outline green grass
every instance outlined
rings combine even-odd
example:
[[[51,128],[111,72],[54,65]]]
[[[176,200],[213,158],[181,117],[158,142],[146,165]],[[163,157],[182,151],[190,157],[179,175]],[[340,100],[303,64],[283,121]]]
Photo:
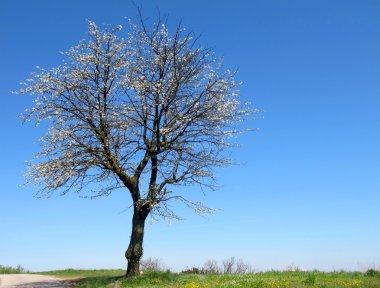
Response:
[[[6,266],[4,266],[0,265],[0,274],[14,274],[27,273],[29,272],[22,267],[20,265],[16,267]]]
[[[357,272],[330,272],[328,273],[316,271],[310,272],[285,272],[275,271],[260,273],[240,275],[235,274],[231,275],[203,274],[180,274],[168,272],[146,272],[140,276],[127,279],[123,277],[125,272],[121,270],[77,270],[70,269],[58,271],[44,272],[38,274],[51,275],[67,279],[71,286],[80,288],[85,287],[91,288],[102,287],[114,288],[121,287],[141,288],[145,287],[190,288],[230,288],[234,287],[249,288],[309,288],[313,287],[318,288],[353,288],[357,287],[370,288],[380,288],[380,277],[379,273],[373,275]]]
[[[126,271],[122,270],[103,270],[105,269],[97,270],[80,270],[70,269],[67,269],[63,270],[50,271],[34,273],[36,274],[52,276],[54,276],[62,278],[78,278],[97,277],[119,277],[124,275]]]

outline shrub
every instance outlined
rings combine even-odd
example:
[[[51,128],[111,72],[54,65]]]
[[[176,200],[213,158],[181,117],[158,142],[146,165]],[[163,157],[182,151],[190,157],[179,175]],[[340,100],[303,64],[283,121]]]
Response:
[[[149,258],[145,259],[142,260],[140,264],[140,265],[143,270],[154,271],[164,271],[166,270],[165,266],[160,259],[156,258],[151,258],[150,256]]]
[[[375,270],[376,269],[368,269],[365,273],[366,276],[371,277],[379,276],[380,274],[380,272]]]
[[[28,271],[19,265],[17,267],[5,266],[0,265],[0,274],[16,274],[27,273]]]
[[[221,272],[221,268],[219,266],[217,261],[215,260],[207,260],[204,264],[202,268],[202,272],[206,274],[220,274]]]
[[[201,273],[206,274],[222,274],[220,273],[229,274],[241,274],[252,273],[253,270],[251,266],[247,263],[246,263],[241,259],[240,258],[237,262],[233,256],[229,258],[222,261],[222,266],[220,266],[216,260],[207,260],[204,264],[201,270]]]
[[[202,270],[196,267],[192,267],[192,268],[181,271],[180,273],[187,274],[202,274]]]

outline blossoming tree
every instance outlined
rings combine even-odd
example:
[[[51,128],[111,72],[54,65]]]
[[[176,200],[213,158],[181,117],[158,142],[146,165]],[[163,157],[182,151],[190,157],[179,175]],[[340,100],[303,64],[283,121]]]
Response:
[[[211,51],[198,45],[196,40],[179,25],[171,36],[164,22],[159,21],[151,26],[141,21],[137,25],[130,23],[128,32],[120,37],[122,26],[99,28],[94,22],[89,23],[89,37],[65,53],[64,63],[59,67],[47,70],[41,68],[28,79],[19,93],[34,95],[34,106],[24,114],[24,120],[38,122],[45,120],[49,127],[48,133],[41,139],[41,151],[29,165],[27,180],[38,187],[37,197],[48,197],[55,191],[61,192],[91,190],[93,197],[109,195],[114,189],[125,189],[130,196],[133,208],[132,231],[129,245],[125,255],[128,261],[127,276],[136,275],[139,271],[139,265],[143,252],[144,223],[148,215],[154,217],[177,218],[176,214],[167,206],[168,201],[178,199],[199,213],[207,213],[212,211],[201,203],[188,200],[179,186],[194,184],[209,187],[213,187],[214,175],[213,168],[231,163],[223,152],[229,145],[228,138],[240,132],[236,125],[251,112],[239,102],[234,73],[222,69],[220,63],[210,55]]]

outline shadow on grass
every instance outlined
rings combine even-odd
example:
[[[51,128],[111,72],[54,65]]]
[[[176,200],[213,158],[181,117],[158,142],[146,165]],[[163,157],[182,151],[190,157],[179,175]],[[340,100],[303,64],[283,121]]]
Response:
[[[123,276],[96,276],[92,277],[88,277],[72,280],[67,280],[63,282],[69,287],[89,287],[87,288],[94,287],[104,287],[117,281],[126,278]]]
[[[14,285],[13,285],[9,287],[20,288],[61,288],[66,287],[65,284],[64,284],[60,282],[32,282],[34,283],[29,283]]]
[[[177,281],[178,275],[170,272],[148,272],[141,275],[129,278],[125,278],[124,276],[97,276],[87,277],[70,280],[66,280],[64,283],[70,287],[105,287],[108,285],[113,288],[111,284],[115,284],[115,287],[128,285],[127,287],[158,285],[168,283],[173,283]]]

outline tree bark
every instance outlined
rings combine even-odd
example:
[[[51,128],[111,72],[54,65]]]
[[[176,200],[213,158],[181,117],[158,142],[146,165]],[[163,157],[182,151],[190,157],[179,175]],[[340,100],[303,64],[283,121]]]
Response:
[[[135,207],[133,216],[132,221],[132,230],[130,242],[127,251],[125,252],[125,256],[128,261],[128,265],[126,275],[128,277],[139,275],[139,271],[140,261],[142,257],[143,253],[143,242],[145,221],[149,213],[149,211],[143,207]]]

